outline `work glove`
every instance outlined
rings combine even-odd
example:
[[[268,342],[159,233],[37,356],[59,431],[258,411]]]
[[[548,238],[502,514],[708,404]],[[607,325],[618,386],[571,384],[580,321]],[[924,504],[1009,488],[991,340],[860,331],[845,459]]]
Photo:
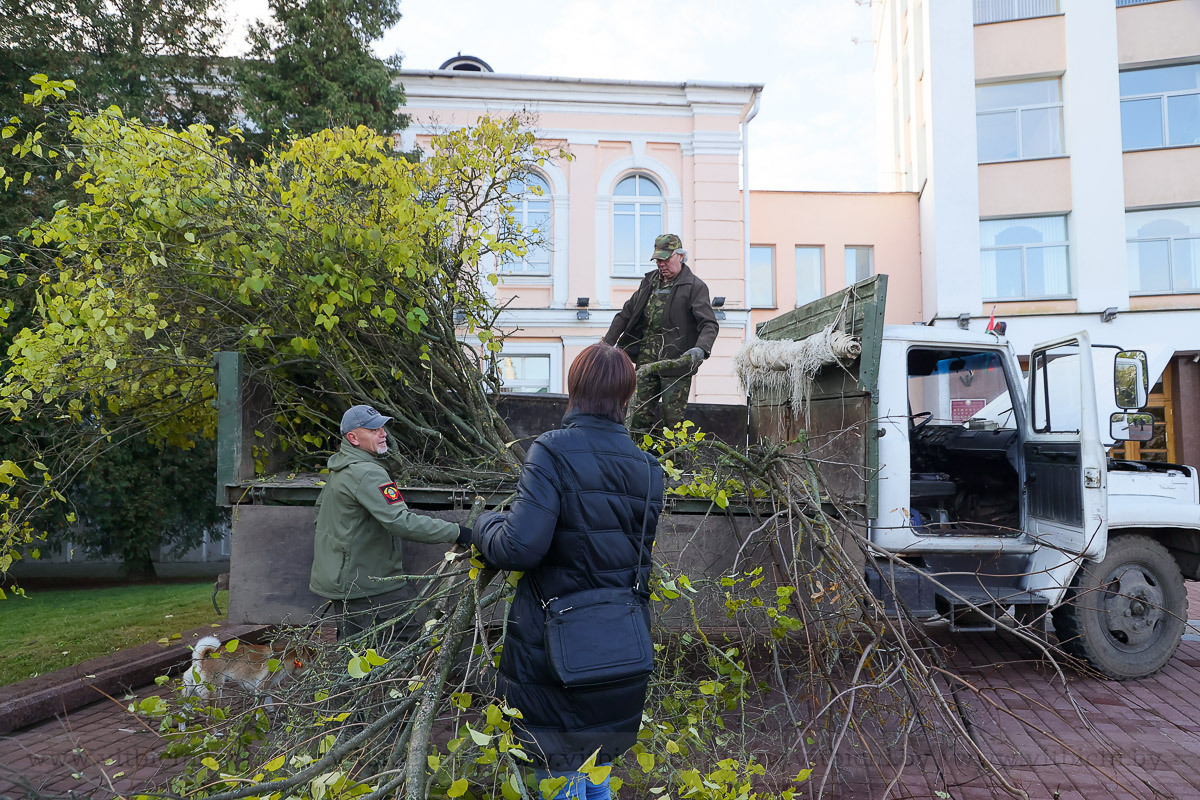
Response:
[[[694,347],[684,352],[684,355],[689,357],[692,361],[693,368],[697,367],[705,360],[705,352],[699,347]]]

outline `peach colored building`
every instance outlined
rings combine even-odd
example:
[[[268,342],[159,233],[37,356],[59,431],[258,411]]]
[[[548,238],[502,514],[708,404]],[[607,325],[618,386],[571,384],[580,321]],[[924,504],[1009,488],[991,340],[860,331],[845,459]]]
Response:
[[[747,127],[757,107],[761,85],[633,82],[496,74],[476,59],[459,58],[435,71],[405,71],[401,79],[407,96],[406,111],[412,119],[404,145],[413,145],[440,129],[471,124],[482,114],[528,115],[540,141],[564,146],[574,158],[547,163],[539,175],[545,194],[526,197],[517,213],[549,230],[548,247],[523,263],[501,267],[496,299],[508,303],[500,325],[511,332],[500,358],[507,384],[517,390],[564,392],[566,371],[577,353],[603,336],[616,313],[650,268],[653,239],[663,231],[682,236],[693,270],[707,283],[714,298],[724,297],[724,318],[716,345],[693,383],[693,402],[742,402],[730,361],[748,334],[745,269],[746,221],[741,187]]]
[[[918,196],[910,192],[880,193],[750,191],[751,241],[749,263],[752,320],[755,325],[876,273],[889,274],[886,323],[907,324],[924,320],[921,298]]]
[[[877,0],[874,4],[880,189],[919,193],[923,317],[944,325],[981,326],[992,311],[1009,321],[1008,336],[1020,349],[1071,331],[1088,329],[1094,341],[1149,350],[1152,372],[1162,376],[1151,397],[1157,435],[1151,442],[1127,445],[1123,456],[1200,464],[1200,154],[1200,0]]]

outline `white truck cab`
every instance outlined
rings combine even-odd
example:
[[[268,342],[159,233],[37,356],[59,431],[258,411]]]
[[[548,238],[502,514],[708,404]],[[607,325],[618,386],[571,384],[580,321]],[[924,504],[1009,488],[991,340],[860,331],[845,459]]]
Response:
[[[1042,632],[1050,619],[1061,646],[1111,679],[1138,678],[1160,669],[1176,651],[1188,617],[1184,578],[1200,579],[1200,491],[1195,468],[1179,465],[1113,461],[1106,452],[1118,439],[1148,439],[1154,420],[1142,412],[1149,390],[1146,353],[1092,342],[1086,332],[1070,334],[1034,347],[1024,364],[1002,335],[926,326],[883,326],[886,276],[878,276],[759,326],[762,339],[802,339],[835,324],[861,341],[862,355],[852,363],[828,364],[813,377],[805,419],[781,420],[787,405],[774,398],[750,397],[760,428],[790,439],[804,429],[803,446],[816,458],[831,504],[866,531],[872,550],[866,578],[877,596],[894,606],[902,603],[915,617],[947,619],[956,630],[990,630],[1007,615]]]

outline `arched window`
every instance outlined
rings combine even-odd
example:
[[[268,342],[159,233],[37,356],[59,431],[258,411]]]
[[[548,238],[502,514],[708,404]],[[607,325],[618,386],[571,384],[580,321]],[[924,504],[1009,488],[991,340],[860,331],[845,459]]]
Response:
[[[664,232],[664,209],[663,194],[658,184],[647,175],[633,174],[622,179],[614,189],[612,231],[613,274],[617,276],[638,276],[645,271],[654,267],[651,257],[655,238]]]
[[[522,260],[506,262],[500,266],[500,273],[514,275],[549,275],[551,270],[551,238],[550,188],[545,179],[535,173],[531,173],[526,176],[509,181],[508,191],[513,201],[512,217],[521,227],[523,236],[527,238],[527,252]]]

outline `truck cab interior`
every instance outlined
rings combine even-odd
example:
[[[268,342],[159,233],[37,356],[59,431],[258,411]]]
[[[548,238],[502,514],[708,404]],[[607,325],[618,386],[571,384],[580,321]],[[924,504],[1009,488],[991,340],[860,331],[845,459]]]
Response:
[[[1019,435],[1012,390],[1019,383],[1005,373],[1003,357],[999,351],[912,347],[907,356],[910,467],[910,519],[915,532],[930,535],[1017,535],[1020,531]]]

